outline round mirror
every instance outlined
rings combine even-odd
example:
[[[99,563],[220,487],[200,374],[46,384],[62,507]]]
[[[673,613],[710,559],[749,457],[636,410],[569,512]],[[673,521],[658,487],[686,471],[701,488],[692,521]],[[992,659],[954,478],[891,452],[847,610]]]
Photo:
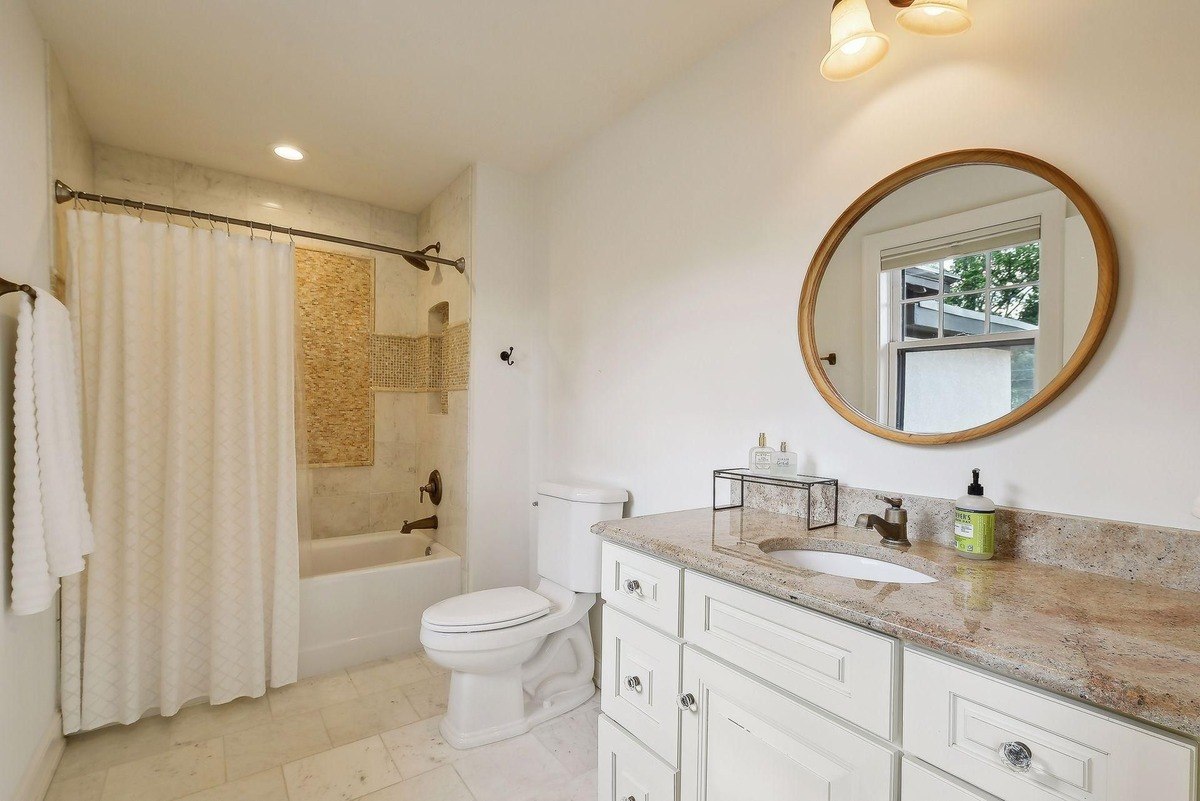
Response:
[[[799,310],[799,339],[807,368],[821,394],[846,419],[865,430],[896,441],[925,444],[965,441],[1000,431],[1028,417],[1061,393],[1086,365],[1102,339],[1114,308],[1118,269],[1113,237],[1097,206],[1075,182],[1054,167],[1033,157],[1006,151],[972,149],[933,157],[893,174],[866,192],[837,220],[818,249],[805,280]]]

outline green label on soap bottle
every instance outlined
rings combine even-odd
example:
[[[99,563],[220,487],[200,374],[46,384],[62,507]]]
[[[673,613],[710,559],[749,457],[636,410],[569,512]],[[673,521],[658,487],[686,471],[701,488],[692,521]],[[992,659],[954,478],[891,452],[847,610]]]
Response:
[[[963,553],[976,555],[991,556],[994,552],[995,512],[972,511],[956,508],[955,513],[955,532],[956,550]]]

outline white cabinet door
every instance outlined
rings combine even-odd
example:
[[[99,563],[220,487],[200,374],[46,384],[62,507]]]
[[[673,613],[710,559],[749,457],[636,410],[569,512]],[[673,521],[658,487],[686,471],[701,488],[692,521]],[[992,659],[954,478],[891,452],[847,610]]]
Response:
[[[898,752],[880,741],[850,729],[827,716],[725,664],[685,646],[682,693],[691,693],[694,704],[683,713],[681,737],[681,801],[889,801],[897,796]]]
[[[599,718],[598,747],[599,757],[597,784],[599,801],[676,801],[676,771],[648,751],[627,732],[604,715]]]
[[[673,766],[677,764],[680,710],[677,704],[680,677],[681,643],[613,609],[606,605],[603,611],[603,632],[601,696],[601,710]]]

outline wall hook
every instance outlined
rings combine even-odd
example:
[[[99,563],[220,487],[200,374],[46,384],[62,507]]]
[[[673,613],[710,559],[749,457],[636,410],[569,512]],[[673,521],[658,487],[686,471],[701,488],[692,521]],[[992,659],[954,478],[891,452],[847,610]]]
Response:
[[[515,346],[510,346],[507,350],[501,351],[500,356],[501,360],[505,362],[507,365],[511,366],[515,363],[512,357],[515,350]]]

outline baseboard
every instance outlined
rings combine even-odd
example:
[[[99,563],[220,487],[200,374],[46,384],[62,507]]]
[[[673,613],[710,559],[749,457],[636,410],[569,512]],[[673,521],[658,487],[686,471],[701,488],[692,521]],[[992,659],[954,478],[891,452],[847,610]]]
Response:
[[[65,738],[62,733],[62,713],[56,712],[52,718],[50,724],[44,732],[38,746],[15,795],[15,801],[42,801],[49,787],[65,747]]]

